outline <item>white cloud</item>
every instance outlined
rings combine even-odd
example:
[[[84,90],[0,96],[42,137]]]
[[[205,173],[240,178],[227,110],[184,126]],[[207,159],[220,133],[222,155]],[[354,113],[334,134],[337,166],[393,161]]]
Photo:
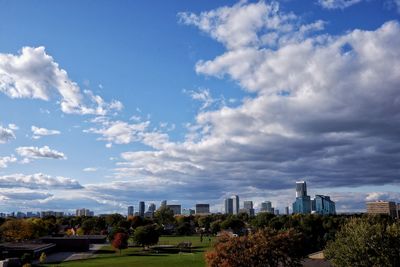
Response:
[[[88,168],[84,168],[83,171],[86,172],[96,172],[98,169],[94,167],[86,167]]]
[[[16,138],[14,131],[18,129],[18,127],[17,126],[13,124],[9,124],[8,128],[4,127],[0,125],[0,144],[2,144],[10,141],[11,140]]]
[[[200,89],[196,91],[190,90],[184,90],[183,92],[188,94],[193,100],[196,100],[202,102],[201,110],[203,110],[209,108],[216,100],[212,99],[214,98],[212,97],[209,89]]]
[[[83,188],[79,183],[79,182],[73,179],[60,176],[54,177],[41,173],[39,173],[28,175],[18,173],[16,174],[12,174],[8,175],[0,176],[0,188],[15,188],[22,187],[20,188],[41,189],[78,189]]]
[[[122,161],[118,162],[114,175],[119,179],[139,179],[146,182],[146,177],[181,182],[176,187],[179,192],[214,192],[219,196],[224,192],[232,193],[240,189],[240,194],[259,197],[272,192],[294,187],[294,181],[302,177],[317,187],[329,187],[394,184],[398,183],[400,129],[398,124],[400,97],[400,25],[394,21],[387,22],[377,29],[370,31],[356,29],[337,36],[321,33],[305,34],[305,32],[324,29],[322,21],[302,25],[293,14],[282,14],[276,4],[269,5],[261,1],[255,4],[242,2],[232,7],[225,7],[199,14],[180,13],[182,22],[194,25],[224,45],[227,50],[213,59],[200,61],[195,65],[198,73],[222,78],[226,77],[238,82],[245,91],[252,92],[252,97],[245,98],[240,105],[233,107],[223,106],[214,110],[200,110],[189,130],[186,140],[179,142],[169,142],[159,146],[153,146],[154,151],[129,151],[121,154]],[[273,45],[265,46],[262,42],[264,35],[271,32],[276,34]],[[285,25],[283,30],[277,29],[276,25]]]
[[[42,136],[57,135],[61,134],[61,132],[57,130],[50,130],[45,128],[41,128],[36,126],[31,126],[31,130],[33,134],[33,137],[31,138],[38,139],[42,137]]]
[[[17,159],[12,155],[13,156],[0,157],[0,168],[7,168],[9,163],[13,163],[17,161]]]
[[[0,54],[0,91],[12,98],[28,98],[39,99],[49,101],[53,96],[57,96],[60,100],[60,106],[62,111],[66,113],[103,115],[113,110],[118,110],[122,109],[122,104],[118,101],[113,101],[109,103],[104,102],[102,98],[89,91],[85,91],[87,98],[82,94],[78,85],[69,78],[67,72],[58,65],[51,56],[46,53],[44,47],[23,47],[20,55],[4,54]],[[85,104],[89,101],[89,105]]]
[[[51,149],[47,146],[41,147],[34,147],[30,146],[32,147],[20,147],[16,148],[16,152],[21,156],[28,159],[48,158],[57,159],[67,159],[67,158],[64,154],[64,153]]]
[[[318,0],[319,6],[320,4],[323,8],[330,9],[344,9],[361,2],[362,0]]]

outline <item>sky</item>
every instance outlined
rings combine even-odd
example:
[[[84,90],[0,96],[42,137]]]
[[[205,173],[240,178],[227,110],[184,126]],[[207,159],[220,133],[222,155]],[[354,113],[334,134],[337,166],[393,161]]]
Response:
[[[223,199],[238,194],[241,200],[253,200],[257,210],[264,200],[281,210],[295,201],[295,181],[307,181],[309,195],[330,195],[339,213],[365,211],[365,201],[383,200],[400,201],[400,0],[317,0],[247,1],[150,1],[106,0],[42,1],[0,0],[0,184],[0,212],[53,210],[71,212],[79,208],[89,208],[97,214],[113,212],[126,213],[129,205],[137,207],[140,200],[158,205],[163,200],[191,209],[198,203],[210,203],[212,212],[223,212]]]

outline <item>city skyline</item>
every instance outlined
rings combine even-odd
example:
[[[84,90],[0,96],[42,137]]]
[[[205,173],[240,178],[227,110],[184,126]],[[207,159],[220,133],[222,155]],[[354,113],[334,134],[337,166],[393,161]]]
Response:
[[[295,181],[306,180],[309,186],[307,194],[330,196],[336,203],[336,212],[357,212],[365,209],[365,202],[382,199],[397,202],[400,197],[399,173],[400,147],[398,118],[400,114],[400,2],[392,0],[350,1],[323,0],[297,1],[160,1],[139,3],[130,1],[39,1],[0,1],[0,15],[3,19],[0,31],[0,212],[59,210],[69,212],[84,207],[96,213],[126,213],[128,205],[140,212],[137,202],[158,203],[163,200],[192,209],[198,203],[209,203],[211,212],[224,212],[224,199],[239,195],[241,207],[244,200],[253,202],[258,211],[262,202],[269,201],[282,213],[293,204]]]

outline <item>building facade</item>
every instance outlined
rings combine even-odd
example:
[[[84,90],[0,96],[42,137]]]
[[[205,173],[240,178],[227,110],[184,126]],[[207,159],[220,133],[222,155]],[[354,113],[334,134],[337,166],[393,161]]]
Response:
[[[232,195],[233,205],[233,214],[237,214],[236,215],[239,213],[240,207],[239,197],[238,195],[234,195],[233,197]]]
[[[382,214],[386,214],[394,218],[398,217],[397,216],[397,206],[395,202],[389,201],[377,201],[375,202],[367,202],[367,213],[370,214],[375,215]]]
[[[270,201],[266,201],[261,203],[261,207],[260,211],[263,212],[273,213],[272,212],[272,203]]]
[[[145,203],[144,201],[140,201],[139,204],[139,215],[140,217],[144,217],[145,213]]]
[[[134,207],[132,206],[128,206],[128,214],[127,212],[128,216],[133,216],[134,214]]]
[[[172,210],[174,215],[180,215],[181,213],[181,205],[167,205],[168,208]]]
[[[208,204],[196,204],[195,210],[196,214],[209,214],[210,212],[210,205]]]
[[[232,198],[229,198],[225,199],[225,214],[233,214],[233,200]]]
[[[312,210],[319,214],[324,215],[332,215],[336,214],[335,206],[335,202],[332,201],[329,196],[320,195],[316,195],[312,203]]]

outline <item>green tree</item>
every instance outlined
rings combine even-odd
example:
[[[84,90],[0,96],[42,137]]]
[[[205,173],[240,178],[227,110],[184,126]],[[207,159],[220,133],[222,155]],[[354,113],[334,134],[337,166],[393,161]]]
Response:
[[[148,225],[144,226],[140,226],[135,229],[133,236],[133,240],[139,245],[144,247],[149,246],[155,244],[157,244],[159,239],[160,233],[160,231],[157,225]]]
[[[334,241],[329,242],[324,252],[325,256],[331,261],[334,266],[351,266],[355,267],[368,266],[376,267],[381,266],[400,266],[400,227],[399,223],[389,223],[382,221],[376,220],[376,218],[354,218],[347,222],[337,233]]]
[[[169,207],[165,206],[162,206],[155,212],[154,217],[155,219],[158,224],[163,225],[172,224],[174,221],[174,216],[173,212]]]

